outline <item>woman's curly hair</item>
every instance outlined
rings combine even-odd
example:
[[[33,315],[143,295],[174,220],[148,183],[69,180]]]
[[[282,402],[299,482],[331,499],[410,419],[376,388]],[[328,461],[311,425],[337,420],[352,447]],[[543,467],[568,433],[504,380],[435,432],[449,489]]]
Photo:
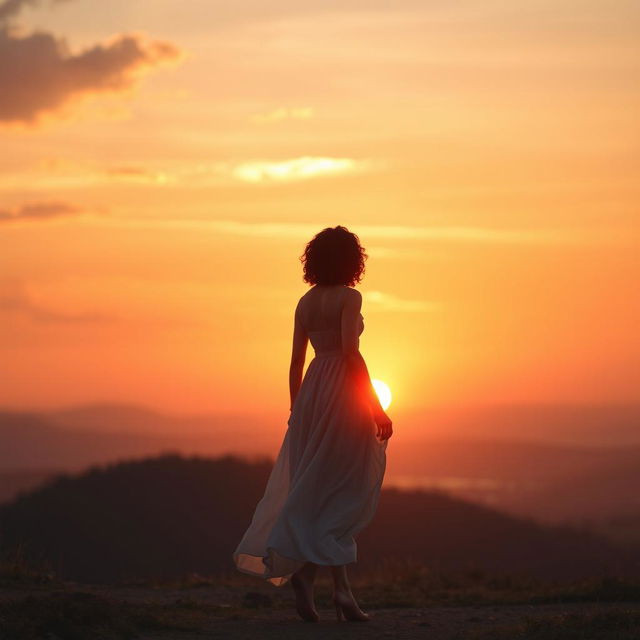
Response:
[[[360,243],[358,236],[339,224],[338,226],[325,228],[307,243],[303,255],[299,258],[303,265],[303,280],[311,285],[338,285],[353,286],[362,279],[365,269],[365,261],[368,257]]]

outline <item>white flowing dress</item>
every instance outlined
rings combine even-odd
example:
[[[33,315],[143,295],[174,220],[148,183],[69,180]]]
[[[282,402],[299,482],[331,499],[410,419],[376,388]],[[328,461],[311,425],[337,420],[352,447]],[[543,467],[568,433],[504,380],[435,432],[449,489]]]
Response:
[[[379,440],[371,410],[357,390],[355,378],[347,371],[341,336],[341,305],[337,305],[327,317],[313,319],[316,324],[312,330],[304,323],[315,355],[309,364],[288,420],[288,427],[262,497],[256,508],[249,526],[233,554],[235,565],[240,572],[262,577],[276,586],[283,586],[296,571],[309,561],[322,565],[340,565],[357,562],[357,546],[354,536],[368,524],[375,514],[386,465],[387,440]],[[364,322],[361,314],[359,334],[364,330]]]

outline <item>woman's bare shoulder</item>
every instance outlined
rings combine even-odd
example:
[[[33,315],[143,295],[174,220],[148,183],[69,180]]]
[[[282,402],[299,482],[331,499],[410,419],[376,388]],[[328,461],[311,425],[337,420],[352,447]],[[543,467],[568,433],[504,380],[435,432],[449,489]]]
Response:
[[[359,301],[363,300],[362,299],[362,295],[360,291],[356,289],[351,287],[347,287],[347,296],[349,296],[353,299]]]
[[[362,304],[362,294],[356,289],[348,287],[345,293],[344,304],[344,308],[349,308],[355,310],[360,311]]]
[[[299,312],[302,307],[306,306],[309,296],[311,289],[310,289],[306,292],[301,296],[300,296],[295,305],[296,312]]]
[[[309,299],[309,294],[311,293],[312,289],[310,288],[309,290],[305,292],[302,296],[299,297],[297,304],[299,305],[303,303],[307,300]]]

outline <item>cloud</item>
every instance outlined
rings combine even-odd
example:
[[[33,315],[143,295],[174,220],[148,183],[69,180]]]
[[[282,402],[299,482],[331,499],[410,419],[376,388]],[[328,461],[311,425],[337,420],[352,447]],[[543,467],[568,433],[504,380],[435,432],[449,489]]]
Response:
[[[419,300],[402,299],[379,291],[368,291],[362,294],[366,301],[371,304],[372,310],[410,312],[430,312],[438,310],[442,308],[442,304],[438,302]]]
[[[527,229],[468,226],[371,225],[348,225],[366,244],[372,240],[394,240],[406,242],[391,249],[379,246],[368,253],[378,256],[415,259],[431,258],[435,256],[432,249],[422,251],[419,246],[407,244],[411,241],[430,241],[434,243],[465,243],[482,245],[563,246],[580,246],[627,245],[637,240],[625,230],[610,230],[575,228],[537,228]],[[111,217],[104,214],[108,211],[99,209],[85,221],[94,226],[129,228],[179,230],[195,230],[217,234],[258,238],[289,239],[304,242],[327,226],[333,226],[341,221],[311,223],[297,222],[243,222],[232,220],[190,218],[155,218]],[[20,220],[35,221],[58,217],[85,217],[86,210],[63,203],[33,203],[19,208],[13,212],[0,209],[0,223]]]
[[[64,42],[45,32],[38,32],[22,37],[14,35],[7,30],[0,27],[0,121],[34,124],[45,114],[56,112],[72,100],[101,92],[117,92],[131,87],[140,74],[164,61],[173,60],[179,57],[179,50],[168,42],[156,41],[147,42],[141,34],[120,35],[110,42],[96,45],[76,55],[68,53]]]
[[[310,107],[289,108],[281,107],[262,114],[256,114],[250,117],[250,121],[256,124],[268,124],[278,122],[285,120],[306,120],[312,118],[314,114],[314,110]]]
[[[116,317],[97,312],[89,312],[71,313],[49,309],[33,302],[27,292],[23,282],[14,278],[7,278],[0,282],[0,312],[16,312],[26,315],[36,322],[49,323],[95,323],[112,322]]]
[[[316,157],[304,156],[288,160],[280,161],[256,161],[239,164],[232,169],[232,175],[242,181],[253,183],[263,183],[301,180],[325,175],[352,172],[366,167],[366,161],[359,161],[349,158]]]
[[[23,205],[13,210],[0,209],[0,224],[7,222],[34,221],[41,221],[59,217],[74,216],[82,214],[84,210],[74,205],[62,202],[36,202]]]
[[[158,184],[176,183],[197,185],[222,184],[237,180],[253,184],[265,184],[297,181],[331,175],[337,175],[365,170],[374,164],[369,160],[358,160],[349,158],[317,157],[304,156],[296,158],[281,160],[255,160],[238,163],[229,162],[201,163],[197,165],[173,169],[172,171],[148,170],[143,167],[131,166],[113,167],[106,170],[106,175],[111,178]]]
[[[370,257],[389,259],[431,260],[436,259],[439,263],[450,255],[443,251],[437,251],[430,249],[428,253],[417,248],[410,248],[405,246],[399,247],[392,247],[373,245],[367,245],[367,252]]]
[[[605,233],[601,230],[562,228],[511,229],[471,226],[364,225],[348,225],[365,244],[373,239],[408,241],[421,240],[440,242],[498,245],[560,245],[601,245],[606,243],[623,244],[633,241],[624,233]],[[167,219],[115,218],[94,217],[90,223],[107,226],[124,226],[133,228],[176,229],[186,229],[239,236],[280,239],[286,238],[304,242],[327,226],[332,226],[341,221],[318,223],[274,222],[242,222],[231,220],[219,220],[172,218]],[[409,249],[408,257],[415,257],[417,248],[413,245]],[[403,247],[399,247],[396,256],[404,255]]]
[[[107,169],[105,173],[110,178],[130,182],[146,184],[160,185],[175,181],[174,177],[162,171],[152,171],[143,167],[135,166],[116,166]]]
[[[32,6],[41,4],[40,0],[6,0],[0,4],[0,22],[4,22],[19,13],[23,7]],[[51,3],[61,2],[66,0],[50,0]]]
[[[105,92],[121,92],[133,86],[138,78],[149,70],[163,63],[174,61],[181,57],[181,51],[173,44],[165,41],[151,40],[141,33],[121,34],[104,43],[99,43],[75,54],[69,51],[65,40],[45,31],[38,31],[21,36],[8,21],[25,6],[39,3],[35,0],[6,0],[0,6],[0,122],[32,125],[38,123],[45,114],[58,113],[72,101]]]

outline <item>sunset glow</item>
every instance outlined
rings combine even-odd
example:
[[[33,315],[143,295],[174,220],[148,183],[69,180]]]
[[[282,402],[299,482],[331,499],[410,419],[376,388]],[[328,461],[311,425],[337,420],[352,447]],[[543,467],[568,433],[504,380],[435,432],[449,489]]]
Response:
[[[97,401],[139,404],[171,412],[247,412],[268,417],[276,435],[289,402],[287,375],[294,307],[306,290],[298,258],[313,233],[340,223],[357,233],[369,256],[360,289],[366,326],[360,345],[368,366],[394,382],[394,409],[418,412],[436,404],[622,404],[636,401],[640,386],[638,166],[639,118],[637,7],[632,3],[585,3],[577,14],[572,2],[531,3],[291,3],[153,2],[3,2],[0,23],[0,191],[0,360],[12,364],[0,388],[0,405],[43,409]]]

